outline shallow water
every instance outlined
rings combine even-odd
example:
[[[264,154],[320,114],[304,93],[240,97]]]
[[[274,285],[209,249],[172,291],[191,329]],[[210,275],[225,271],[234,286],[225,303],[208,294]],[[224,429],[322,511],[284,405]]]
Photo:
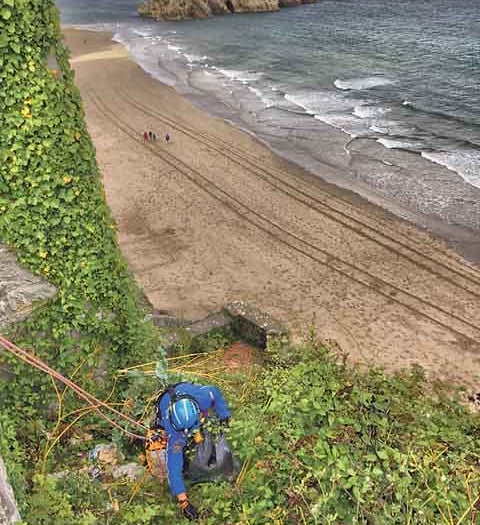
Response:
[[[58,0],[65,24],[85,24],[112,30],[148,72],[193,98],[203,107],[253,131],[283,155],[346,186],[368,188],[394,202],[403,210],[441,219],[449,224],[480,230],[480,4],[475,0],[404,0],[398,3],[387,0],[323,0],[315,4],[273,13],[218,17],[206,20],[175,23],[157,23],[136,17],[136,2],[132,0]]]

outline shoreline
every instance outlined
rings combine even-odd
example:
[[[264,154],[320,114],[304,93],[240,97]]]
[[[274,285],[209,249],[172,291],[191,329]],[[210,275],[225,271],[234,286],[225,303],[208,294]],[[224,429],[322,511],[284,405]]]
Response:
[[[414,208],[419,206],[407,207],[393,197],[377,191],[372,185],[372,181],[368,182],[357,176],[353,179],[345,173],[341,165],[345,160],[339,159],[340,164],[330,164],[328,159],[309,159],[309,153],[303,150],[300,143],[293,148],[288,142],[275,140],[271,137],[263,137],[255,127],[250,128],[247,122],[243,121],[240,113],[232,108],[225,111],[225,102],[214,94],[195,86],[194,91],[182,89],[182,86],[164,82],[135,59],[124,42],[115,38],[115,32],[83,28],[82,25],[63,25],[63,30],[92,31],[108,34],[113,42],[119,43],[126,51],[132,60],[156,82],[174,89],[180,96],[184,97],[197,108],[207,113],[212,117],[221,119],[225,122],[250,135],[261,144],[285,161],[291,170],[293,166],[306,176],[319,179],[324,183],[352,192],[374,205],[391,213],[398,218],[413,224],[434,237],[440,242],[444,242],[472,265],[480,266],[480,232],[468,227],[449,223],[445,218],[433,213],[425,213]],[[347,158],[353,159],[358,152],[361,159],[363,153],[348,149],[354,142],[367,143],[382,150],[383,157],[401,165],[404,158],[423,158],[422,154],[398,150],[392,150],[374,145],[375,139],[355,137],[324,123],[325,128],[335,133],[345,134],[345,150]],[[430,161],[425,161],[433,171],[428,175],[442,178],[448,177],[453,180],[457,179],[468,186],[458,173]],[[376,171],[380,164],[391,165],[386,159],[366,168]],[[415,193],[408,198],[415,201]],[[166,72],[172,74],[167,67]],[[414,187],[407,191],[415,191]],[[402,189],[399,185],[397,192]],[[450,173],[450,177],[444,173]]]
[[[457,384],[476,385],[480,379],[480,329],[480,305],[471,295],[480,296],[480,277],[475,269],[438,239],[350,191],[334,185],[279,157],[255,137],[199,110],[190,101],[148,75],[108,33],[64,29],[92,137],[103,176],[107,200],[117,224],[120,247],[139,284],[155,308],[174,312],[178,316],[195,320],[235,299],[247,301],[285,323],[296,338],[312,326],[322,338],[336,340],[355,362],[381,365],[392,371],[417,363],[425,367],[430,378],[440,378]],[[172,137],[172,142],[143,143],[143,130],[152,129],[161,139],[167,131]]]

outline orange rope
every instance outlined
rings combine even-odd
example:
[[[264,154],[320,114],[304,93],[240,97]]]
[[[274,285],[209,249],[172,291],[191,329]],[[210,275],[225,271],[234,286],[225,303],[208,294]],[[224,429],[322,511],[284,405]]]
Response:
[[[100,408],[101,407],[111,411],[117,416],[127,421],[131,424],[140,428],[145,431],[149,429],[139,422],[120,412],[111,406],[103,402],[87,392],[79,386],[58,372],[48,366],[45,362],[23,350],[0,335],[0,346],[16,357],[58,380],[73,390],[76,394],[93,408],[97,413],[114,427],[118,429],[130,437],[138,439],[145,440],[144,436],[128,431],[102,412]]]

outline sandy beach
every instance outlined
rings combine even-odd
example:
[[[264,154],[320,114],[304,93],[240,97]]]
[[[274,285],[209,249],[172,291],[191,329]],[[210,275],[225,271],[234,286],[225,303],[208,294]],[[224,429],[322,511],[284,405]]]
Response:
[[[466,262],[441,241],[350,192],[328,184],[276,156],[252,136],[202,112],[167,86],[155,81],[136,64],[121,45],[111,41],[111,34],[65,29],[66,41],[72,52],[72,62],[103,177],[107,199],[117,223],[120,246],[136,279],[155,308],[195,320],[235,299],[246,300],[284,322],[297,338],[312,325],[320,337],[334,340],[354,361],[394,370],[415,364],[425,367],[429,376],[462,384],[478,392],[480,381],[480,270]],[[160,139],[149,144],[143,141],[144,130],[152,130]],[[172,139],[168,144],[163,138],[168,132]]]

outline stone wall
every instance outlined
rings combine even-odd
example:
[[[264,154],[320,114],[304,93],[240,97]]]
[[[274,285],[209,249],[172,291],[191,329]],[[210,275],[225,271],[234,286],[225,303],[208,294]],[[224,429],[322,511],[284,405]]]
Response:
[[[9,325],[16,323],[24,319],[34,310],[35,303],[47,300],[53,297],[56,292],[54,287],[42,279],[31,274],[19,265],[13,253],[0,243],[0,333]],[[21,521],[20,515],[17,508],[13,490],[9,483],[5,466],[2,458],[0,455],[0,525],[10,525]],[[0,348],[0,364],[2,360],[2,352]],[[0,376],[0,390],[2,378]]]
[[[55,294],[55,288],[45,281],[38,277],[31,274],[19,266],[15,257],[4,245],[0,243],[0,330],[7,325],[23,320],[33,311],[33,302],[49,299]]]

